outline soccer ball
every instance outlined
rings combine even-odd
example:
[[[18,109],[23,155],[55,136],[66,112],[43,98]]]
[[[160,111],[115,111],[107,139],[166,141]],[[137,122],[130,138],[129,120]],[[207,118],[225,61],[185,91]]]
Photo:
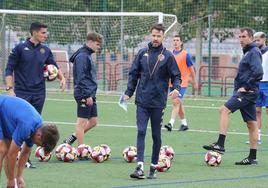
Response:
[[[137,148],[134,146],[129,146],[123,150],[123,157],[125,161],[130,163],[136,161],[137,159]]]
[[[105,154],[104,158],[106,158],[103,160],[108,160],[110,158],[111,154],[111,148],[106,144],[100,144],[100,148],[101,147],[105,150]]]
[[[171,161],[169,157],[165,155],[160,155],[159,158],[157,166],[156,165],[156,170],[159,172],[164,172],[168,171],[171,166]]]
[[[48,65],[44,65],[44,69],[43,74],[44,72],[44,78],[48,81],[53,81],[57,78],[58,72],[58,68],[54,65],[50,64]]]
[[[164,146],[162,146],[160,150],[160,155],[164,155],[168,157],[169,158],[171,159],[169,160],[173,160],[173,159],[175,155],[174,149],[170,146],[166,145]]]
[[[63,144],[59,145],[56,149],[56,153],[55,151],[56,157],[57,159],[61,161],[68,162],[72,162],[77,159],[77,152],[75,148],[68,144]]]
[[[94,161],[98,163],[102,163],[105,159],[105,157],[106,153],[104,148],[100,146],[97,146],[93,148],[91,155],[91,157]]]
[[[90,146],[88,145],[82,144],[78,146],[77,151],[77,157],[81,160],[89,160],[91,155],[92,150]]]
[[[208,151],[205,155],[205,161],[207,165],[212,166],[219,166],[221,162],[221,154],[217,152],[213,151]]]
[[[45,154],[44,149],[43,147],[39,146],[36,148],[35,155],[39,161],[44,162],[48,162],[50,159],[52,155],[51,153],[47,154]]]

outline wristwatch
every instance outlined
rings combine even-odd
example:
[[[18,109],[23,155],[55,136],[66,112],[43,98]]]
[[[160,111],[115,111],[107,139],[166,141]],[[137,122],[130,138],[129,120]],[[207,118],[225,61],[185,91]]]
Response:
[[[11,86],[7,87],[6,86],[6,91],[8,91],[14,88]]]

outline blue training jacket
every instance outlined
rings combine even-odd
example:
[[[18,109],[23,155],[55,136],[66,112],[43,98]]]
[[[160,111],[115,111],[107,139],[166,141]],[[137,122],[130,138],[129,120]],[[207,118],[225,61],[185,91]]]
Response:
[[[180,72],[175,59],[172,53],[166,49],[161,45],[158,47],[152,47],[151,43],[149,43],[147,48],[144,48],[139,51],[135,59],[129,72],[129,76],[127,89],[124,93],[130,97],[131,97],[137,87],[135,102],[136,104],[146,108],[165,108],[167,100],[169,82],[170,78],[174,89],[180,90],[181,76]],[[154,66],[159,58],[159,62],[157,66]],[[152,74],[154,67],[155,69],[154,73]]]
[[[85,99],[91,96],[94,100],[96,97],[97,87],[96,68],[91,56],[91,54],[95,52],[90,48],[85,45],[82,47],[73,54],[70,58],[70,62],[74,63],[73,64],[73,69],[74,89],[74,97],[77,99]]]
[[[259,49],[256,45],[255,43],[252,43],[243,48],[243,52],[244,54],[239,64],[238,71],[237,75],[234,82],[234,89],[236,92],[239,88],[243,87],[247,90],[257,91],[258,89],[258,83],[262,78],[263,74],[262,61],[262,55]]]
[[[5,75],[7,76],[11,75],[12,77],[14,71],[14,81],[15,93],[28,94],[45,94],[45,81],[43,73],[45,63],[46,64],[52,64],[58,67],[54,60],[53,55],[50,49],[46,46],[40,43],[35,46],[29,39],[24,42],[17,45],[12,51],[9,56],[7,65],[5,71]]]

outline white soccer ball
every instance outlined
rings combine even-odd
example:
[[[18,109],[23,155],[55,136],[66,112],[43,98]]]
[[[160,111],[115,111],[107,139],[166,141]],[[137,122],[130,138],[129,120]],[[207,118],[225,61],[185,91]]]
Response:
[[[41,162],[48,162],[50,159],[52,155],[51,153],[45,154],[44,149],[43,147],[39,146],[38,146],[35,151],[35,157]]]
[[[59,145],[56,149],[55,154],[57,159],[61,161],[68,162],[72,162],[76,160],[77,158],[77,152],[75,148],[68,144],[63,144]]]
[[[44,65],[44,72],[43,70],[44,74],[44,78],[48,81],[53,81],[57,78],[58,74],[58,68],[54,65],[50,64],[48,65]]]
[[[222,158],[220,153],[213,151],[208,151],[205,155],[205,161],[208,166],[219,166],[221,163]]]
[[[105,153],[104,160],[108,160],[110,158],[111,154],[111,148],[106,144],[100,144],[100,148],[101,146],[105,151]]]
[[[95,146],[97,147],[94,147],[91,154],[91,158],[96,162],[98,163],[102,163],[105,159],[106,152],[105,152],[104,148],[100,146]]]
[[[173,148],[171,146],[167,145],[163,146],[162,146],[160,150],[160,155],[164,155],[170,158],[170,160],[174,160],[173,159],[175,155],[175,152]]]
[[[82,144],[78,146],[77,151],[77,157],[81,160],[87,160],[91,159],[91,156],[92,150],[90,146],[85,144]]]
[[[123,150],[123,157],[125,161],[130,163],[136,161],[137,159],[137,148],[134,146],[129,146]]]
[[[156,170],[159,172],[165,172],[169,170],[171,166],[171,161],[169,157],[165,155],[160,155],[159,158],[158,163],[156,167]]]

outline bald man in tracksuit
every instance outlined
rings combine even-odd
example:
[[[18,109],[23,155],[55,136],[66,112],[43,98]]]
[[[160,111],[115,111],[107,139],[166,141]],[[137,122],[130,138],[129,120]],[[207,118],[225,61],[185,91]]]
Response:
[[[151,179],[156,178],[155,171],[158,162],[161,143],[161,128],[162,118],[167,99],[169,82],[170,78],[174,89],[170,95],[173,97],[178,97],[180,88],[180,73],[174,57],[172,53],[162,46],[162,42],[165,30],[161,24],[157,24],[152,27],[151,32],[151,41],[146,48],[141,49],[138,53],[130,69],[127,89],[125,92],[124,100],[128,100],[133,94],[136,89],[136,97],[135,102],[137,106],[136,113],[136,120],[138,132],[137,137],[137,166],[134,172],[129,176],[132,178],[141,179],[145,178],[143,165],[144,161],[144,157],[145,139],[148,121],[150,118],[152,132],[153,144],[152,151],[151,164],[148,178]]]

